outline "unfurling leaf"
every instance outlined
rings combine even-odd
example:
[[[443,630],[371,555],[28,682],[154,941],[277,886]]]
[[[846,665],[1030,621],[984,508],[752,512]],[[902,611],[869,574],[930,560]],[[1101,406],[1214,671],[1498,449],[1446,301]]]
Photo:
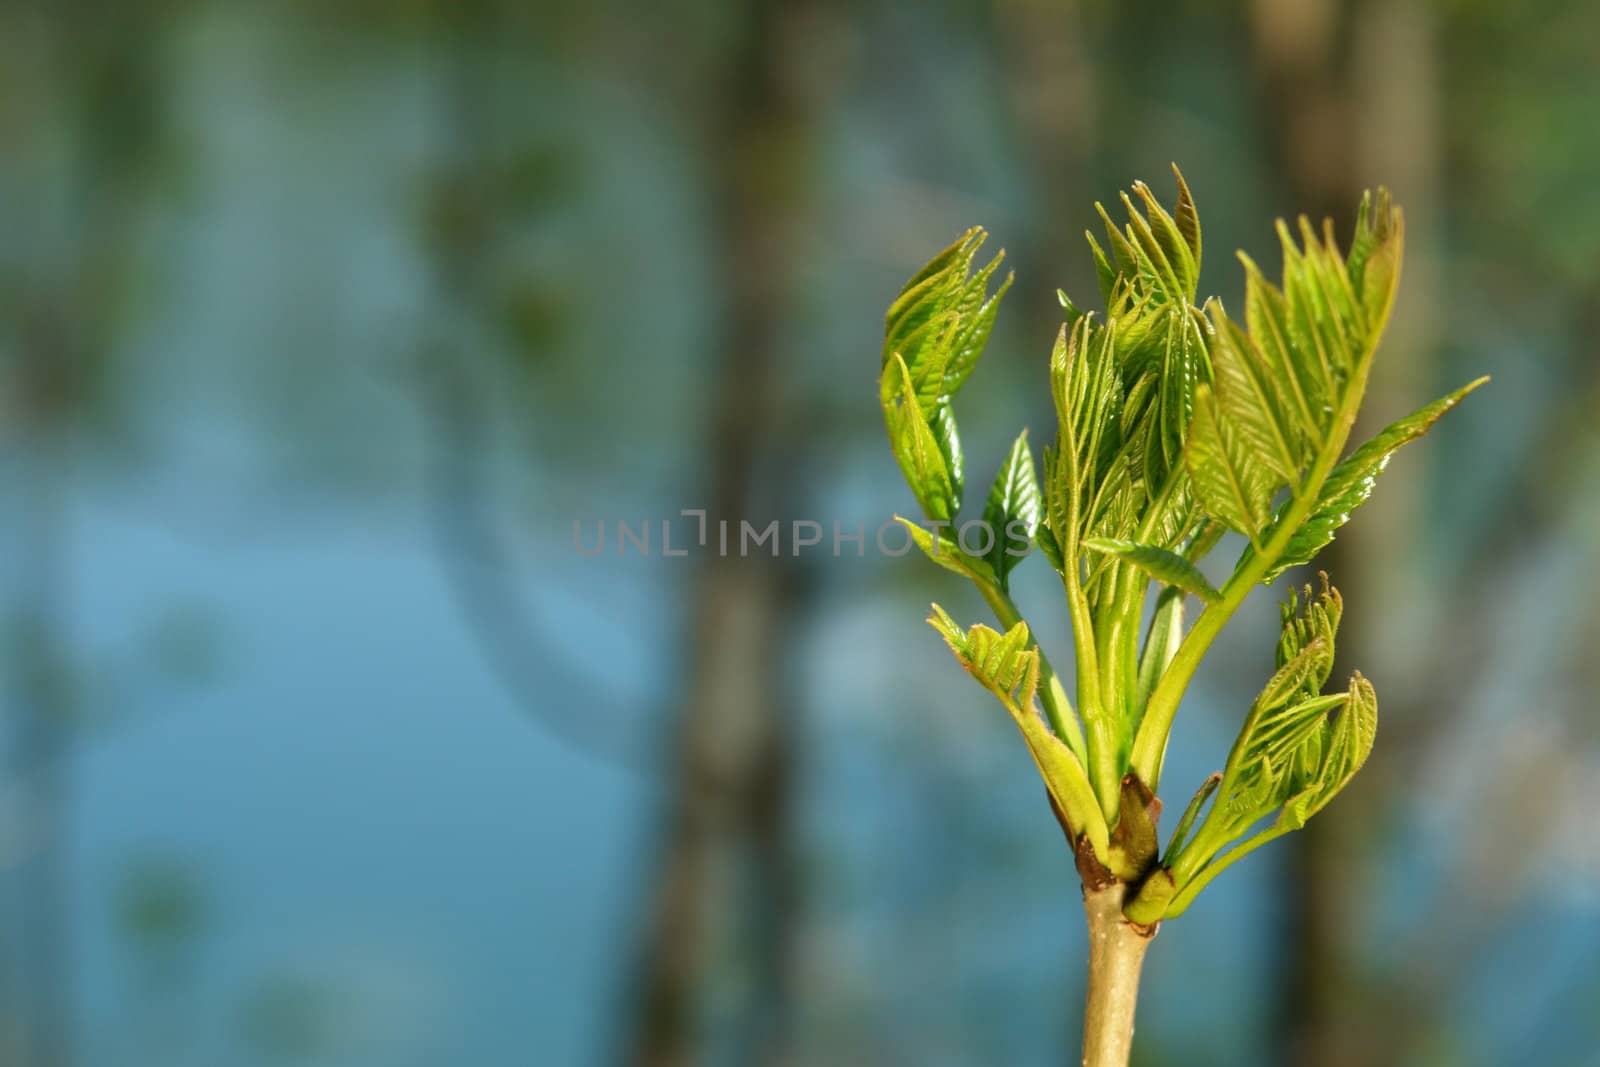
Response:
[[[1377,706],[1374,688],[1358,671],[1351,676],[1349,688],[1330,721],[1326,721],[1316,736],[1309,740],[1302,755],[1307,757],[1306,767],[1301,770],[1305,786],[1286,801],[1277,821],[1285,829],[1297,829],[1324,807],[1354,776],[1364,764],[1374,743],[1377,725]]]
[[[997,578],[986,559],[971,556],[964,552],[955,538],[942,532],[937,537],[929,530],[897,514],[894,519],[906,529],[913,542],[931,560],[944,568],[976,582],[992,585],[997,584]]]
[[[967,672],[1000,700],[1023,736],[1055,805],[1064,815],[1073,833],[1087,835],[1099,855],[1109,854],[1109,832],[1082,765],[1070,749],[1045,723],[1034,706],[1040,674],[1040,653],[1032,644],[1026,624],[1019,622],[1004,634],[978,624],[964,632],[942,608],[934,604],[927,622],[939,632]]]
[[[1214,519],[1255,541],[1266,524],[1274,486],[1272,477],[1259,461],[1239,430],[1222,417],[1210,387],[1202,385],[1195,395],[1195,410],[1188,437],[1185,460],[1202,508]]]
[[[1401,210],[1393,204],[1387,189],[1379,188],[1375,200],[1370,192],[1364,194],[1358,213],[1356,229],[1348,259],[1350,277],[1370,324],[1380,324],[1388,318],[1398,284],[1403,253],[1404,224]]]
[[[1214,303],[1211,308],[1217,336],[1211,354],[1214,379],[1213,389],[1221,417],[1229,421],[1254,456],[1272,473],[1275,485],[1296,485],[1304,457],[1303,443],[1315,430],[1295,424],[1286,388],[1250,337]]]
[[[974,259],[988,235],[980,228],[973,228],[932,260],[909,281],[886,314],[882,364],[886,372],[896,355],[904,361],[925,418],[932,419],[935,408],[952,396],[970,374],[985,347],[1002,298],[1012,280],[1009,275],[992,295],[987,288],[1005,253],[998,253],[987,265],[973,272]]]
[[[1195,566],[1182,556],[1160,547],[1107,538],[1092,538],[1084,541],[1084,548],[1113,555],[1139,568],[1157,580],[1198,596],[1209,603],[1221,600],[1221,595]]]
[[[905,362],[895,354],[884,371],[880,389],[880,398],[892,448],[907,481],[929,519],[947,522],[953,518],[958,505],[954,487],[944,454],[917,401]]]
[[[1332,666],[1335,640],[1343,603],[1324,575],[1323,589],[1315,595],[1307,586],[1303,600],[1293,592],[1283,611],[1283,629],[1277,656],[1279,667],[1253,704],[1221,776],[1215,800],[1197,832],[1186,838],[1176,834],[1164,860],[1171,884],[1156,884],[1132,906],[1129,915],[1142,923],[1181,912],[1199,889],[1222,869],[1266,839],[1299,828],[1349,782],[1370,753],[1376,730],[1376,700],[1371,684],[1357,672],[1344,693],[1320,693]],[[1278,816],[1267,828],[1251,834],[1274,811]],[[1190,808],[1195,813],[1205,799],[1201,795]]]

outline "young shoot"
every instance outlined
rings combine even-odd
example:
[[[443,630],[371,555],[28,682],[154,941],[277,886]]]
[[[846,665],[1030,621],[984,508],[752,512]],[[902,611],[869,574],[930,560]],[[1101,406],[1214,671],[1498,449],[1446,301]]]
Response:
[[[1243,320],[1232,318],[1216,297],[1196,297],[1203,245],[1195,202],[1176,167],[1177,201],[1169,212],[1142,182],[1120,198],[1128,220],[1119,228],[1101,205],[1105,244],[1088,235],[1105,311],[1087,312],[1060,292],[1064,318],[1050,357],[1048,379],[1058,424],[1037,468],[1026,430],[1017,436],[982,504],[989,549],[980,556],[962,547],[963,456],[952,404],[983,352],[1011,276],[995,281],[1004,252],[977,267],[985,231],[972,228],[910,279],[887,313],[880,395],[892,449],[927,522],[900,519],[930,559],[974,584],[1000,624],[964,627],[936,604],[930,619],[968,673],[999,700],[1021,733],[1074,850],[1089,922],[1090,952],[1083,1063],[1091,1067],[1122,1067],[1128,1060],[1140,965],[1160,922],[1180,915],[1220,872],[1256,848],[1305,824],[1349,782],[1371,751],[1376,731],[1376,693],[1360,673],[1326,693],[1343,602],[1324,574],[1319,589],[1288,593],[1273,672],[1248,710],[1224,768],[1201,783],[1163,848],[1157,830],[1163,762],[1174,716],[1206,652],[1253,588],[1312,561],[1369,495],[1388,460],[1486,379],[1480,379],[1400,420],[1353,449],[1347,448],[1401,273],[1403,217],[1384,189],[1362,198],[1348,250],[1340,250],[1332,222],[1276,224],[1282,251],[1281,283],[1275,284],[1243,253]],[[1014,568],[1034,544],[1059,578],[1071,627],[1074,691],[1070,696],[1009,595]],[[1200,565],[1222,545],[1243,545],[1219,587]]]

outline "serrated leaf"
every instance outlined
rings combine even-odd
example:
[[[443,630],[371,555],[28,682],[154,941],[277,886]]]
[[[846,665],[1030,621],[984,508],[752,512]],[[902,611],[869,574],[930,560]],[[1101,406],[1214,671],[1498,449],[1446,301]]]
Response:
[[[1278,669],[1255,700],[1228,760],[1218,804],[1223,833],[1230,838],[1242,833],[1263,816],[1280,807],[1288,797],[1297,752],[1310,735],[1325,724],[1328,710],[1345,700],[1342,694],[1331,698],[1305,694],[1305,681],[1332,660],[1332,648],[1319,637],[1288,663]]]
[[[1300,245],[1285,222],[1276,224],[1284,257],[1283,280],[1286,316],[1292,344],[1298,349],[1297,356],[1325,380],[1327,395],[1337,401],[1345,384],[1357,377],[1358,364],[1370,357],[1382,321],[1369,322],[1363,305],[1352,287],[1346,262],[1332,242],[1331,233],[1325,241],[1315,234],[1304,216],[1299,221]]]
[[[1370,324],[1381,324],[1388,316],[1398,284],[1403,256],[1404,232],[1403,213],[1392,203],[1388,189],[1379,188],[1375,201],[1370,193],[1364,195],[1359,209],[1356,230],[1348,259],[1349,274]]]
[[[1190,245],[1171,214],[1166,211],[1149,187],[1141,180],[1132,186],[1144,206],[1146,228],[1153,236],[1166,264],[1170,267],[1175,285],[1169,294],[1174,300],[1192,301],[1198,279],[1198,269]]]
[[[1350,518],[1354,511],[1368,500],[1379,476],[1395,453],[1406,444],[1426,434],[1433,424],[1471,392],[1490,379],[1483,377],[1389,425],[1354,451],[1332,471],[1322,487],[1316,507],[1291,537],[1283,555],[1262,580],[1269,583],[1288,568],[1307,563],[1332,541],[1336,533]]]
[[[1202,385],[1195,394],[1195,411],[1186,444],[1185,461],[1201,506],[1210,517],[1256,541],[1267,520],[1274,487],[1272,477],[1257,460],[1240,432],[1223,418],[1209,386]]]
[[[1168,471],[1181,466],[1183,446],[1193,414],[1194,396],[1199,386],[1212,378],[1212,359],[1207,349],[1205,319],[1187,304],[1172,308],[1166,317],[1160,376],[1159,405],[1159,432],[1161,467],[1159,472],[1147,464],[1153,486],[1159,486]]]
[[[1090,538],[1083,543],[1086,548],[1115,556],[1137,567],[1154,579],[1198,596],[1209,603],[1220,601],[1221,594],[1189,560],[1162,547],[1107,538]]]
[[[928,262],[903,288],[886,313],[882,363],[885,368],[896,352],[909,362],[918,356],[930,329],[944,327],[942,320],[950,309],[970,268],[973,257],[986,236],[981,228],[975,226]]]
[[[1013,283],[1014,275],[1008,274],[992,295],[985,296],[989,277],[1002,260],[1005,253],[1001,252],[980,272],[969,281],[957,330],[953,338],[951,354],[946,362],[940,397],[946,399],[955,394],[971,373],[987,345],[1002,299]]]
[[[1174,213],[1174,218],[1178,229],[1190,247],[1197,275],[1202,261],[1202,238],[1200,225],[1193,197],[1178,167],[1174,163],[1172,169],[1179,191],[1179,197]]]
[[[952,396],[969,375],[987,343],[1001,299],[1013,280],[1009,275],[992,295],[987,292],[990,281],[1004,257],[1003,251],[974,273],[974,257],[988,236],[981,228],[973,228],[932,260],[908,282],[886,315],[882,359],[886,371],[897,354],[905,363],[925,419],[932,419],[936,408]]]
[[[964,667],[981,685],[1022,709],[1032,709],[1037,690],[1039,671],[1038,649],[1029,647],[1030,640],[1026,624],[1019,622],[1004,634],[982,625],[975,625],[964,633],[948,614],[935,603],[928,622],[938,630]]]
[[[907,529],[913,542],[932,561],[944,568],[969,579],[991,585],[999,584],[997,577],[986,560],[971,556],[962,551],[957,541],[947,535],[936,538],[929,530],[897,514],[894,519]]]
[[[1060,573],[1065,571],[1065,562],[1063,552],[1053,531],[1047,523],[1041,522],[1035,531],[1035,540],[1040,550],[1053,569]]]
[[[1091,249],[1091,253],[1095,263],[1097,283],[1103,300],[1107,306],[1111,306],[1114,289],[1117,283],[1118,273],[1091,231],[1085,231],[1085,236]],[[1075,321],[1075,317],[1069,317],[1069,325]]]
[[[1285,405],[1307,439],[1318,442],[1324,436],[1332,411],[1328,390],[1331,382],[1318,361],[1313,360],[1314,352],[1291,343],[1285,299],[1281,291],[1268,282],[1251,259],[1240,252],[1239,258],[1246,270],[1246,323],[1249,335],[1274,379],[1280,384]]]
[[[1141,262],[1142,258],[1131,240],[1118,228],[1102,204],[1097,202],[1094,207],[1104,226],[1107,238],[1116,267],[1116,273],[1124,278],[1131,279],[1142,276],[1153,279],[1154,275],[1153,266]]]
[[[1304,587],[1303,596],[1291,587],[1288,599],[1280,606],[1281,632],[1275,661],[1280,667],[1292,661],[1315,640],[1322,639],[1330,651],[1334,648],[1343,609],[1342,597],[1323,572],[1320,591],[1315,593],[1309,583]],[[1332,664],[1331,654],[1322,669],[1308,677],[1302,693],[1307,696],[1317,695],[1325,683]]]
[[[930,520],[951,521],[958,505],[954,488],[941,446],[927,422],[917,401],[904,361],[896,353],[885,371],[880,387],[880,398],[891,445],[906,480]]]
[[[999,580],[1002,589],[1006,588],[1009,573],[1024,556],[1039,524],[1042,510],[1042,497],[1025,429],[1015,440],[989,492],[983,518],[994,540],[987,560]],[[1026,535],[1016,541],[1011,537],[1013,524],[1019,524]]]
[[[951,489],[950,513],[952,517],[960,512],[964,490],[964,456],[952,407],[947,401],[936,406],[928,423],[948,473]]]
[[[1175,263],[1168,257],[1168,250],[1146,217],[1134,204],[1126,192],[1119,194],[1129,219],[1127,231],[1132,244],[1136,247],[1140,273],[1148,274],[1162,296],[1175,302],[1190,292],[1181,262]],[[1174,227],[1171,234],[1174,249],[1182,243]],[[1142,183],[1135,183],[1136,192]]]
[[[1032,643],[1026,624],[1019,622],[1004,634],[979,624],[964,632],[937,603],[927,621],[937,630],[968,673],[998,698],[1016,724],[1057,807],[1065,813],[1074,830],[1088,835],[1098,854],[1107,855],[1110,837],[1082,764],[1067,745],[1048,728],[1034,705],[1040,670],[1040,654]]]
[[[1316,768],[1305,785],[1286,801],[1278,819],[1278,824],[1287,829],[1297,829],[1324,807],[1346,786],[1364,764],[1374,744],[1377,725],[1377,706],[1374,688],[1360,673],[1352,674],[1348,692],[1337,697],[1341,702],[1332,720],[1312,739],[1317,755]]]
[[[1213,388],[1221,414],[1238,430],[1244,441],[1264,466],[1274,472],[1277,485],[1297,484],[1303,456],[1303,434],[1315,428],[1297,426],[1290,420],[1281,383],[1250,338],[1227,316],[1218,303],[1213,305],[1212,315],[1216,338],[1212,350]]]

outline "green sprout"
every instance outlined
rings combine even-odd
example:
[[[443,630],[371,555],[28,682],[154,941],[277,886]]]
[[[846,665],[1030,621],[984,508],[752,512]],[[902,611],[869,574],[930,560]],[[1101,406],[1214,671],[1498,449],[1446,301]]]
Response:
[[[1016,438],[985,500],[981,520],[961,521],[964,461],[952,404],[984,350],[1011,275],[992,288],[1004,252],[974,270],[986,233],[973,228],[914,275],[887,312],[880,395],[893,451],[927,521],[900,520],[930,559],[974,583],[1003,629],[961,626],[936,604],[929,619],[970,674],[997,698],[1020,730],[1076,854],[1089,922],[1090,952],[1083,1063],[1089,1067],[1127,1064],[1142,957],[1160,922],[1180,915],[1222,870],[1266,842],[1304,825],[1346,785],[1366,760],[1377,731],[1373,685],[1356,672],[1343,688],[1325,694],[1343,603],[1331,584],[1288,595],[1273,673],[1248,711],[1224,769],[1201,784],[1163,849],[1157,831],[1162,764],[1175,713],[1206,652],[1253,588],[1311,561],[1366,499],[1391,456],[1487,379],[1480,379],[1383,429],[1353,451],[1346,448],[1401,274],[1404,218],[1385,190],[1363,197],[1348,252],[1340,252],[1331,223],[1277,223],[1283,258],[1282,285],[1273,285],[1246,255],[1242,325],[1214,298],[1196,299],[1203,242],[1193,197],[1175,166],[1179,198],[1170,213],[1143,182],[1121,197],[1128,221],[1120,230],[1100,204],[1107,244],[1088,236],[1106,312],[1097,317],[1058,293],[1065,318],[1050,358],[1049,381],[1059,427],[1037,470],[1025,430]],[[1012,570],[1034,543],[1061,579],[1073,636],[1075,693],[1070,697],[1009,595]],[[1200,566],[1230,531],[1244,539],[1226,581],[1215,587]],[[1202,605],[1191,623],[1185,620],[1190,596]]]

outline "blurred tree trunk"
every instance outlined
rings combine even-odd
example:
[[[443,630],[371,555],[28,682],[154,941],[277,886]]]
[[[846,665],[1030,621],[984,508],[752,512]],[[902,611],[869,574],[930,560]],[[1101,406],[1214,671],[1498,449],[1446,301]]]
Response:
[[[71,457],[90,420],[105,413],[106,381],[122,311],[138,270],[136,229],[144,186],[167,145],[160,71],[165,37],[134,26],[139,15],[65,2],[28,17],[8,16],[4,30],[27,36],[39,59],[19,75],[34,97],[18,112],[38,125],[15,132],[20,174],[44,179],[25,190],[32,202],[8,240],[24,250],[14,292],[0,293],[12,315],[4,374],[9,420],[5,445],[17,477],[11,551],[15,593],[8,608],[6,802],[12,813],[10,923],[4,939],[13,972],[1,989],[17,1017],[0,1047],[3,1062],[21,1067],[66,1067],[74,1062],[75,980],[72,757],[79,727],[70,621]],[[67,131],[58,148],[40,148],[56,131]]]
[[[808,194],[814,186],[812,124],[821,88],[809,51],[827,29],[817,6],[767,0],[745,8],[716,99],[722,110],[714,151],[718,279],[724,317],[712,395],[707,547],[702,554],[689,618],[687,682],[673,754],[675,765],[640,972],[636,1021],[626,1062],[657,1067],[678,1067],[704,1060],[713,1048],[718,1062],[757,1063],[779,1059],[784,1036],[797,877],[791,840],[789,789],[796,776],[792,709],[784,683],[787,639],[794,622],[798,573],[790,560],[741,556],[737,543],[741,519],[763,527],[777,509],[802,497],[786,436],[780,361],[786,312],[792,305]],[[729,523],[729,551],[716,552],[718,521]]]
[[[1434,341],[1437,280],[1431,237],[1437,166],[1434,50],[1428,9],[1420,0],[1369,0],[1353,5],[1327,0],[1254,0],[1251,7],[1255,70],[1269,141],[1292,208],[1316,219],[1331,217],[1347,243],[1355,205],[1364,187],[1389,184],[1407,212],[1408,243],[1402,292],[1369,384],[1370,422],[1383,423],[1423,402]],[[1279,1062],[1301,1067],[1395,1062],[1399,1052],[1386,1037],[1386,1009],[1360,959],[1368,900],[1378,874],[1372,868],[1376,824],[1389,814],[1402,785],[1391,749],[1380,742],[1356,787],[1288,840],[1282,996],[1277,1041]],[[1386,474],[1384,492],[1336,540],[1318,561],[1345,594],[1347,610],[1341,634],[1339,677],[1356,664],[1377,680],[1386,725],[1408,721],[1419,713],[1417,682],[1405,669],[1415,656],[1416,572],[1406,564],[1417,546],[1417,475],[1413,464],[1400,464]],[[1377,427],[1369,423],[1355,431],[1357,441]]]
[[[33,337],[25,350],[20,393],[31,417],[40,417],[19,447],[22,484],[16,489],[18,534],[11,544],[17,566],[7,622],[12,642],[5,667],[10,721],[5,786],[14,839],[7,844],[18,853],[4,857],[14,884],[15,917],[8,924],[13,970],[4,984],[11,1031],[3,1045],[4,1062],[26,1067],[65,1067],[72,1062],[73,957],[70,916],[73,881],[70,862],[73,784],[70,773],[73,710],[67,702],[65,611],[68,572],[65,553],[70,525],[65,498],[68,471],[59,413],[29,387],[40,384],[31,376],[64,374],[64,352]]]
[[[740,520],[762,529],[778,508],[802,496],[803,476],[784,431],[779,361],[811,179],[809,130],[817,86],[802,47],[818,37],[814,7],[774,0],[728,13],[739,25],[736,40],[717,49],[735,60],[718,78],[709,102],[718,115],[712,153],[716,280],[723,317],[709,403],[707,533],[685,626],[686,690],[674,737],[654,746],[636,730],[621,742],[604,723],[553,718],[541,696],[549,681],[526,669],[532,624],[495,579],[506,560],[488,530],[484,479],[472,473],[483,442],[475,387],[453,357],[430,360],[427,402],[442,445],[433,479],[434,519],[456,594],[503,683],[563,741],[609,760],[657,752],[669,794],[651,886],[648,926],[637,962],[634,1016],[619,1040],[623,1063],[695,1064],[714,1048],[718,1063],[770,1060],[781,1043],[795,892],[788,801],[794,771],[784,652],[800,589],[792,557],[740,556]],[[436,188],[431,230],[438,294],[447,310],[483,309],[483,266],[497,230],[485,171],[492,165],[494,58],[505,54],[516,8],[490,0],[441,3],[435,10],[442,31],[448,160]],[[718,554],[718,521],[729,522],[728,555]],[[674,537],[694,525],[679,519]]]
[[[1001,0],[997,8],[1001,39],[997,67],[1005,73],[1012,110],[1016,118],[1031,190],[1027,243],[1022,250],[1026,269],[1035,276],[1012,298],[1025,304],[1030,325],[1042,332],[1028,344],[1048,346],[1065,315],[1054,294],[1055,279],[1066,279],[1069,266],[1082,260],[1081,213],[1087,161],[1093,151],[1097,106],[1096,73],[1089,50],[1084,47],[1084,19],[1075,0]]]

